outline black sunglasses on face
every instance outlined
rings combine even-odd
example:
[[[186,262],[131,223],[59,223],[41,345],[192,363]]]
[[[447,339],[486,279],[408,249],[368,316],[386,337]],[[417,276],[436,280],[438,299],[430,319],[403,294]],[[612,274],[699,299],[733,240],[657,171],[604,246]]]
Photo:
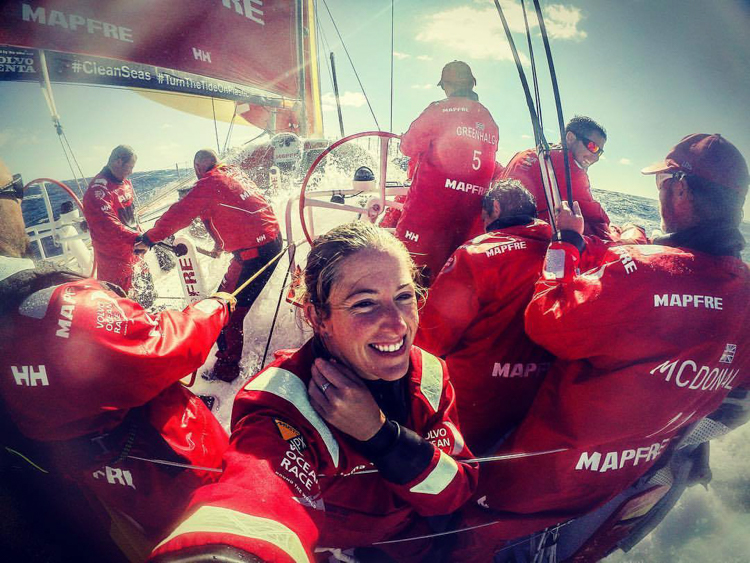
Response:
[[[15,174],[10,182],[0,188],[0,196],[6,195],[10,195],[20,200],[23,198],[23,189],[24,185],[20,174]]]
[[[601,155],[603,152],[603,148],[593,141],[585,137],[576,134],[576,137],[582,142],[589,152],[596,155]]]

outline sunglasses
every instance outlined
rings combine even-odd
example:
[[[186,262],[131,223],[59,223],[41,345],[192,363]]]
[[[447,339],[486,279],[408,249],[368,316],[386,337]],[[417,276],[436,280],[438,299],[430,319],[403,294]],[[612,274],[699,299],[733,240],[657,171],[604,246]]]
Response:
[[[10,195],[14,197],[19,200],[23,199],[24,185],[20,174],[15,174],[10,182],[0,188],[0,196],[6,195]]]
[[[664,183],[668,180],[674,179],[679,180],[685,177],[684,172],[678,171],[674,172],[660,172],[655,174],[655,178],[657,186],[660,190]]]
[[[585,137],[578,135],[575,136],[583,143],[587,150],[593,154],[597,155],[601,155],[603,152],[603,148],[593,141]]]

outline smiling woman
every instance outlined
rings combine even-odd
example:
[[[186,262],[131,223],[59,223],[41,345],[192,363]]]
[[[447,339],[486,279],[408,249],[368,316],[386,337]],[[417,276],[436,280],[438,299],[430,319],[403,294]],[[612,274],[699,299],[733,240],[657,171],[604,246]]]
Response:
[[[365,556],[367,561],[420,561],[441,548],[428,540],[389,542],[428,535],[432,530],[424,517],[451,514],[469,498],[475,487],[478,472],[455,421],[454,392],[443,361],[412,345],[418,321],[414,266],[403,244],[386,232],[364,221],[338,227],[314,241],[303,276],[305,317],[315,334],[300,350],[279,352],[277,360],[250,380],[234,401],[231,443],[220,482],[199,489],[184,520],[155,551],[155,561],[162,563],[225,553],[249,553],[264,560],[314,560],[313,552],[330,551],[344,561]]]

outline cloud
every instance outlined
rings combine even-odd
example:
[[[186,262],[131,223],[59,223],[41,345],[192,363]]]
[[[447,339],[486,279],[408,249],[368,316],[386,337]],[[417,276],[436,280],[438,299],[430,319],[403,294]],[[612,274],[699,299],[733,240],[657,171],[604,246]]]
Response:
[[[400,60],[406,59],[411,57],[411,55],[395,51],[393,53],[394,58]]]
[[[425,90],[434,87],[434,85],[430,83],[427,84],[415,84],[411,85],[412,90],[413,89],[423,89]]]
[[[419,55],[415,58],[418,60],[423,61],[430,61],[434,59],[431,56],[427,55]]]
[[[523,139],[530,139],[533,137],[530,135],[526,134],[522,134],[521,137]]]
[[[0,132],[0,147],[3,147],[11,143],[17,146],[26,146],[39,144],[39,139],[35,133],[29,133],[19,129],[7,129]]]
[[[341,107],[354,107],[356,108],[364,106],[367,102],[366,98],[362,93],[347,91],[339,95]],[[326,92],[321,98],[323,111],[334,111],[336,108],[336,102],[334,94],[330,92]]]
[[[436,12],[426,17],[422,29],[415,37],[419,41],[440,46],[451,52],[454,57],[465,57],[473,59],[513,60],[512,53],[506,39],[501,21],[494,6],[480,8],[469,5],[465,5]],[[570,40],[583,40],[587,34],[578,27],[583,18],[580,9],[559,4],[553,4],[544,8],[545,22],[549,36],[553,39]],[[502,0],[501,4],[510,29],[515,34],[526,34],[521,6],[510,0]],[[534,15],[528,14],[530,28],[538,33],[538,24]],[[525,44],[524,37],[515,37],[517,45]],[[519,53],[524,64],[529,63],[525,54]]]
[[[632,164],[632,161],[628,158],[621,158],[618,162],[623,165],[628,165]]]
[[[171,123],[165,122],[159,127],[162,129],[169,129],[173,128],[173,125]]]
[[[582,19],[582,15],[580,9],[575,7],[569,7],[558,4],[547,6],[544,11],[545,22],[548,34],[552,39],[582,40],[587,37],[587,33],[577,28]]]

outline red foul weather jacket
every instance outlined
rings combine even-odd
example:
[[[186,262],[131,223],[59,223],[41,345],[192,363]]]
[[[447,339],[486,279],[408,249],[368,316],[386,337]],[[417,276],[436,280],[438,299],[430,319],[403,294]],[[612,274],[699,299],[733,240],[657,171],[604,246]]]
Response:
[[[258,247],[274,240],[279,233],[279,226],[271,207],[253,183],[236,168],[218,165],[201,178],[184,198],[170,207],[146,234],[151,242],[157,242],[189,225],[194,218],[200,217],[219,248],[225,251],[230,252]]]
[[[498,128],[489,111],[480,103],[461,96],[454,96],[432,103],[411,125],[401,138],[400,151],[415,161],[412,182],[397,229],[397,236],[404,241],[412,252],[428,254],[428,263],[434,276],[453,251],[470,237],[470,230],[481,211],[481,199],[488,189],[495,167],[495,159],[498,143]],[[421,265],[426,261],[415,256]]]
[[[130,180],[119,181],[105,166],[99,174],[92,179],[83,198],[83,212],[88,225],[97,264],[97,278],[120,285],[126,292],[130,287],[130,277],[132,273],[132,266],[140,259],[132,252],[135,241],[141,230],[135,218],[134,193]]]
[[[593,197],[587,172],[576,163],[569,150],[568,156],[571,178],[571,185],[573,200],[578,201],[585,221],[585,234],[597,236],[604,239],[612,239],[609,227],[611,221],[603,208]],[[538,214],[541,219],[549,222],[549,213],[542,181],[539,159],[535,149],[528,149],[514,155],[501,174],[501,178],[510,178],[519,180],[536,198]],[[567,198],[563,153],[561,148],[554,148],[550,153],[553,168],[558,187],[563,199]]]
[[[535,219],[531,224],[495,228],[460,247],[451,257],[430,289],[428,299],[420,314],[420,326],[416,342],[426,350],[445,358],[457,398],[457,405],[462,431],[470,448],[477,454],[484,453],[523,419],[550,365],[553,356],[529,339],[523,328],[524,311],[531,298],[535,282],[540,275],[545,254],[551,235],[550,225]]]
[[[455,423],[454,393],[443,361],[413,346],[406,390],[408,421],[402,428],[409,428],[427,440],[429,465],[413,478],[400,484],[386,478],[355,446],[355,440],[326,423],[311,406],[306,392],[314,356],[309,342],[293,355],[288,351],[250,381],[235,399],[230,447],[225,455],[224,472],[219,482],[202,488],[194,495],[187,517],[153,553],[160,554],[198,545],[225,544],[253,553],[268,562],[308,561],[314,549],[364,546],[402,534],[410,535],[421,516],[449,514],[457,509],[472,493],[477,475],[477,466],[461,461],[471,456]],[[399,561],[406,561],[422,541],[395,544]],[[398,459],[402,467],[409,467],[410,459]],[[430,532],[423,528],[414,536]]]
[[[717,409],[731,389],[750,387],[750,268],[739,259],[670,246],[652,245],[612,246],[604,252],[594,268],[576,275],[573,269],[579,251],[569,243],[553,243],[547,253],[545,269],[526,312],[526,329],[531,338],[558,356],[523,423],[502,447],[500,453],[563,451],[484,465],[478,495],[486,495],[485,504],[506,514],[507,538],[522,535],[588,512],[605,503],[651,469],[689,426]]]
[[[138,303],[120,296],[92,278],[38,287],[5,316],[2,339],[14,345],[2,347],[0,391],[6,410],[17,427],[27,438],[44,443],[58,470],[86,486],[110,506],[121,511],[140,524],[155,541],[186,504],[190,491],[215,474],[202,471],[184,471],[126,458],[130,456],[164,459],[205,467],[219,467],[227,441],[226,433],[201,401],[177,382],[203,364],[229,314],[224,304],[212,298],[188,307],[184,312],[164,311],[153,319]],[[33,263],[18,275],[34,276]]]

